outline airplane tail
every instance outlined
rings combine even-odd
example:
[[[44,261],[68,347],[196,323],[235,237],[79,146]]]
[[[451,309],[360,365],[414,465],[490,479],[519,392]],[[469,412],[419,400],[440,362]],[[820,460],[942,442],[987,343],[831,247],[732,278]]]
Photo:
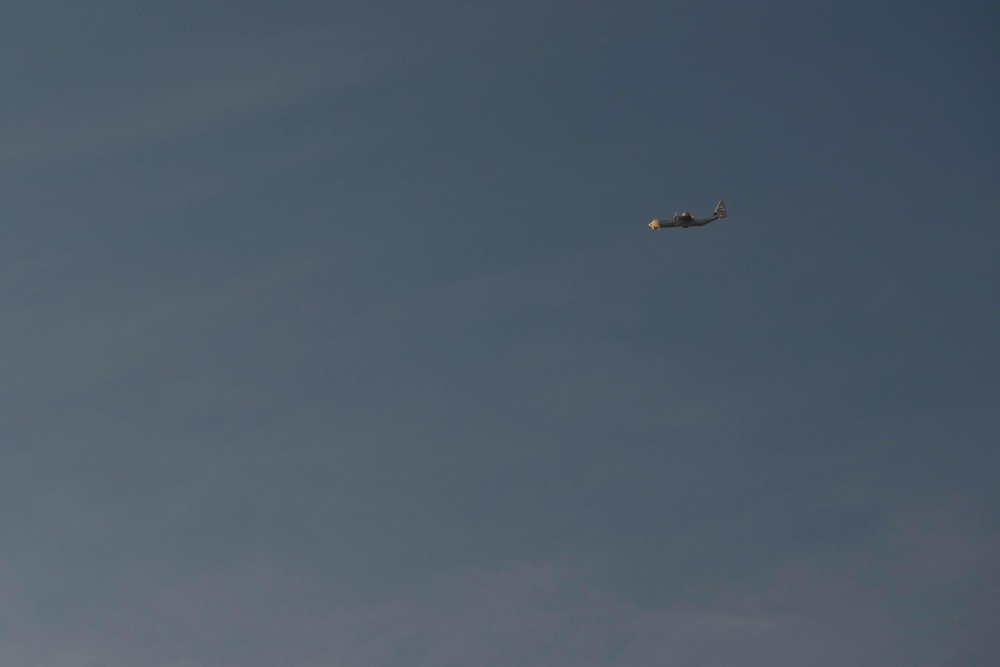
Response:
[[[719,218],[723,218],[727,217],[727,212],[725,202],[722,200],[720,200],[715,208],[714,215]]]

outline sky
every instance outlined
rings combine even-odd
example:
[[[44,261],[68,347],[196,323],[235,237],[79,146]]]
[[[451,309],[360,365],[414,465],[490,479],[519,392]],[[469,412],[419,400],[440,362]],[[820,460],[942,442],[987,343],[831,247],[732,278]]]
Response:
[[[382,667],[922,666],[998,664],[1000,599],[1000,349],[998,9],[988,2],[637,1],[239,2],[9,2],[4,4],[0,177],[0,664],[33,667]],[[687,210],[705,216],[724,197],[730,217],[700,228],[650,231],[647,221]]]

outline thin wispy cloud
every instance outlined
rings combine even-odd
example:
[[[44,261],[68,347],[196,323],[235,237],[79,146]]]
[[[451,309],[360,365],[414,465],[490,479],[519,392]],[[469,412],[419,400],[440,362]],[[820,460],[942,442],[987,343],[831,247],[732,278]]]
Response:
[[[377,34],[369,26],[347,22],[330,27],[294,28],[281,32],[217,34],[201,34],[177,44],[153,46],[143,57],[143,65],[119,71],[95,68],[89,71],[90,86],[75,85],[63,95],[55,91],[49,110],[7,120],[0,138],[4,164],[11,168],[79,160],[123,150],[138,150],[144,145],[183,138],[212,130],[222,124],[235,123],[299,105],[318,95],[346,93],[352,87],[369,81],[415,55],[385,47],[392,41]]]
[[[114,591],[120,605],[142,604],[142,615],[105,615],[89,623],[76,622],[70,635],[76,648],[45,663],[57,667],[85,664],[86,658],[110,664],[169,664],[255,667],[278,663],[306,667],[334,664],[352,667],[404,664],[412,666],[529,664],[642,667],[665,664],[721,666],[731,664],[787,666],[806,664],[837,666],[933,665],[958,659],[964,654],[939,642],[942,629],[907,607],[910,584],[945,595],[962,590],[962,582],[950,581],[945,589],[907,577],[878,590],[867,587],[865,581],[920,563],[925,555],[907,548],[928,509],[912,508],[896,520],[907,535],[902,541],[895,530],[887,532],[875,549],[893,553],[885,562],[869,562],[862,556],[822,568],[791,560],[751,584],[712,586],[691,600],[689,591],[677,591],[685,599],[663,606],[638,606],[593,581],[586,572],[564,564],[534,563],[494,570],[465,569],[415,582],[404,595],[369,604],[339,604],[314,599],[308,581],[264,562],[227,572],[174,581],[148,599],[150,580],[144,574]],[[927,631],[924,650],[899,650],[900,636],[912,622]],[[982,576],[991,566],[983,559],[971,570],[961,556],[939,565]],[[7,659],[32,640],[30,633],[0,654]],[[965,532],[961,537],[996,556],[996,548]],[[939,530],[930,526],[931,532],[921,529],[919,540],[934,540]],[[969,632],[982,631],[988,624],[984,617]],[[997,585],[984,593],[996,596]]]

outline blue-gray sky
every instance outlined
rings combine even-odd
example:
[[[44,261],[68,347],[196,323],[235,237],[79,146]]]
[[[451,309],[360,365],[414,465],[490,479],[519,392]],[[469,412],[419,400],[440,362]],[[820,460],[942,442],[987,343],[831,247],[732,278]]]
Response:
[[[987,2],[437,2],[179,2],[14,2],[3,8],[3,121],[0,125],[0,342],[0,664],[38,667],[701,666],[993,666],[1000,657],[1000,495],[996,488],[1000,434],[1000,269],[997,9]],[[731,217],[700,229],[649,231],[647,221],[683,210],[705,215],[724,196]]]

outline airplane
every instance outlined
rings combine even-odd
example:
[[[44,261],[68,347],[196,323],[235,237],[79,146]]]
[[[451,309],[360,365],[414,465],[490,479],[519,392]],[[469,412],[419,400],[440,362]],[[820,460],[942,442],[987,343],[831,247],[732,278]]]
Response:
[[[662,228],[669,228],[676,227],[683,228],[704,226],[715,220],[727,217],[727,211],[724,201],[720,200],[715,209],[712,217],[706,218],[694,218],[688,211],[680,214],[675,213],[672,219],[663,220],[659,219],[655,219],[647,225],[654,230]]]

